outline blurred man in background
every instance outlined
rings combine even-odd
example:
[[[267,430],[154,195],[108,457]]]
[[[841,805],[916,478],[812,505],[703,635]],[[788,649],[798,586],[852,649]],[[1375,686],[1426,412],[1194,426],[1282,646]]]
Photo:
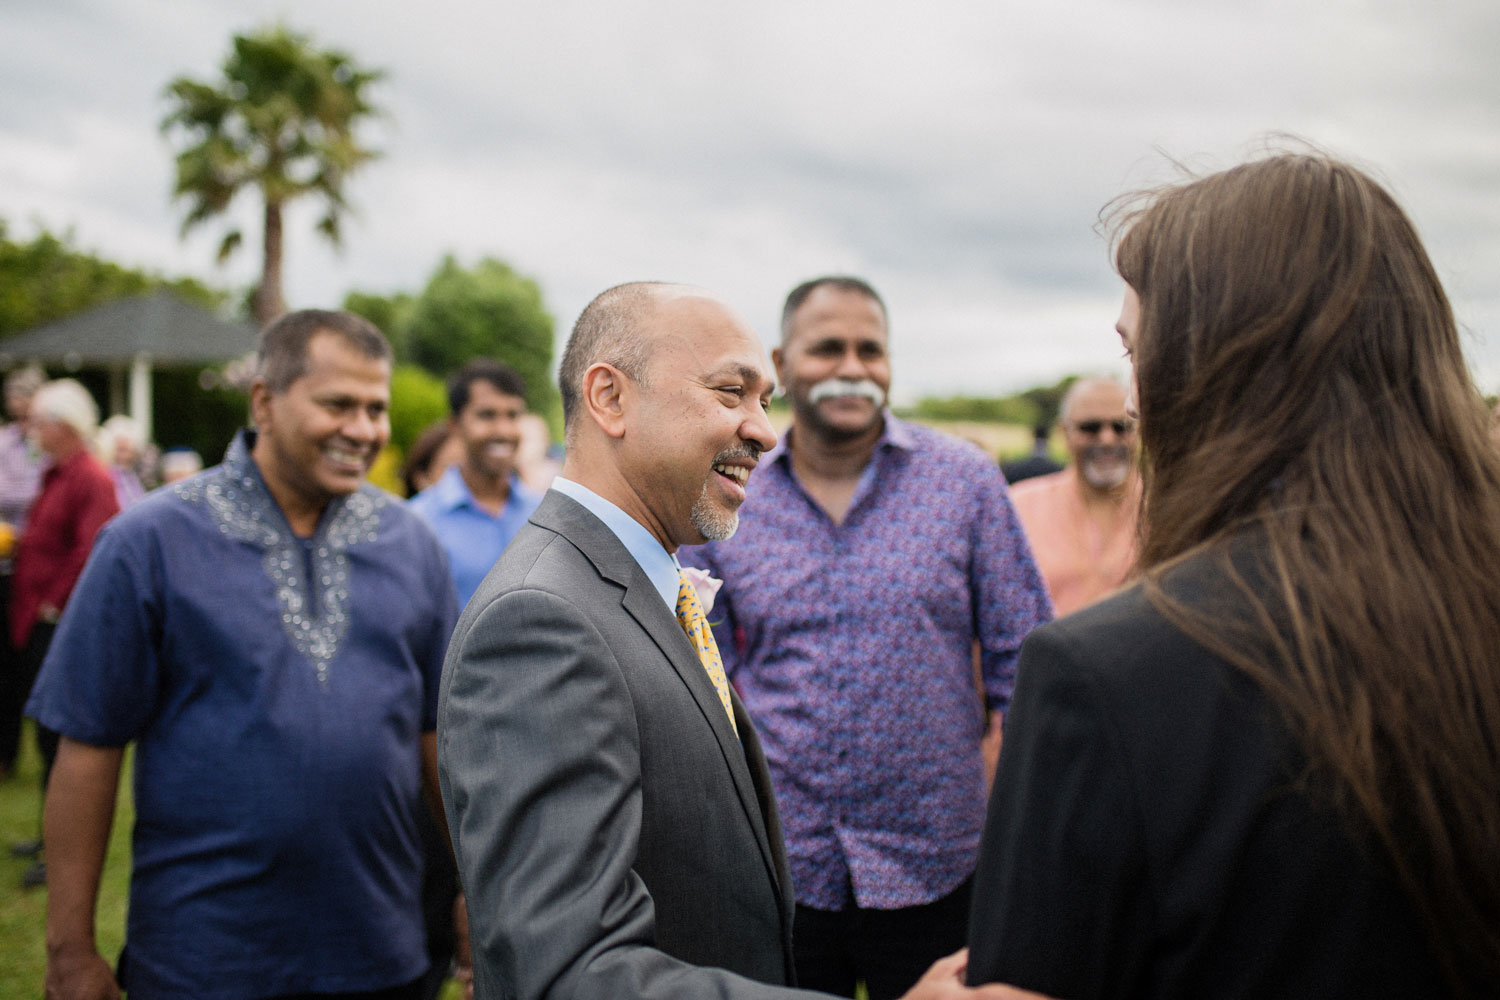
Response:
[[[489,359],[475,359],[450,376],[447,384],[452,432],[463,446],[461,461],[448,467],[436,481],[410,501],[410,506],[435,532],[447,553],[460,605],[465,605],[502,552],[540,502],[542,495],[524,484],[516,471],[522,435],[521,420],[526,414],[525,387],[520,375],[508,366]]]
[[[1134,567],[1136,531],[1141,492],[1135,422],[1126,413],[1126,391],[1120,383],[1110,378],[1087,378],[1074,382],[1061,402],[1060,421],[1073,462],[1063,471],[1017,483],[1010,493],[1058,615],[1065,615],[1094,602],[1121,585]]]

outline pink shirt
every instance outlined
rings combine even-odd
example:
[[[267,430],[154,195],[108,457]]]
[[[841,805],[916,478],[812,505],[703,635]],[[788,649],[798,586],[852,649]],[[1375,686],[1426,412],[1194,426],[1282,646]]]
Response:
[[[1060,472],[1023,481],[1011,487],[1011,498],[1059,617],[1091,604],[1121,585],[1130,573],[1136,557],[1135,535],[1140,498],[1140,477],[1132,476],[1123,502],[1112,520],[1089,516],[1084,500],[1084,487],[1073,465]]]

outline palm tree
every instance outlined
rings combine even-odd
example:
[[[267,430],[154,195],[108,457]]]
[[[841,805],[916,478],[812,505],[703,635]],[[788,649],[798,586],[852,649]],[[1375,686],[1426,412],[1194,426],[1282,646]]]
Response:
[[[174,198],[189,202],[182,233],[225,211],[244,187],[258,188],[264,203],[263,269],[252,307],[256,321],[263,324],[287,311],[282,292],[283,210],[288,201],[307,195],[321,196],[327,209],[317,228],[336,246],[340,244],[345,179],[354,170],[379,154],[359,144],[353,131],[361,121],[382,113],[366,99],[368,88],[385,74],[358,67],[343,51],[314,49],[308,37],[279,26],[253,34],[236,35],[220,79],[212,83],[180,77],[170,82],[165,93],[174,105],[161,124],[164,134],[183,133],[187,144],[177,153]],[[243,242],[238,228],[231,228],[219,246],[220,264]]]

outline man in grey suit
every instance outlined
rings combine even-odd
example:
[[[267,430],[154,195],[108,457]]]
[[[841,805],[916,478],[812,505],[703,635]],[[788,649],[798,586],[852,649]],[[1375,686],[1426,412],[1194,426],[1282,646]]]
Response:
[[[470,914],[476,993],[480,998],[807,998],[789,988],[792,901],[779,824],[762,752],[751,721],[727,685],[700,610],[675,561],[677,546],[732,535],[749,474],[776,436],[764,412],[773,384],[761,341],[727,306],[697,288],[633,283],[605,291],[583,311],[565,350],[560,375],[567,427],[567,456],[561,476],[470,601],[454,633],[444,674],[439,720],[440,774]],[[940,961],[918,984],[911,997],[1010,996],[992,987],[964,990],[961,955]]]

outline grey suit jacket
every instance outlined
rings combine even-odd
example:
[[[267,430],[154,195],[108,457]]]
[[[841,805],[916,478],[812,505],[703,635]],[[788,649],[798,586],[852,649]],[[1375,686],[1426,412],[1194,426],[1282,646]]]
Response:
[[[463,611],[450,646],[442,683],[438,730],[441,784],[468,905],[478,998],[807,997],[778,986],[791,979],[790,926],[793,901],[769,777],[753,726],[735,697],[738,740],[692,647],[649,579],[608,527],[572,499],[551,491]]]

